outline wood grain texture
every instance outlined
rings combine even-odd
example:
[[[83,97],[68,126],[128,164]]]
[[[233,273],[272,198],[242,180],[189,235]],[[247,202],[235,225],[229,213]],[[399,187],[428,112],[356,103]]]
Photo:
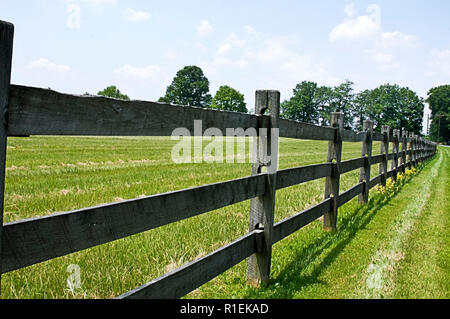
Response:
[[[356,132],[349,130],[343,130],[343,133],[342,140],[348,142],[362,142],[366,140],[367,136],[366,132]]]
[[[279,119],[280,137],[313,140],[325,140],[330,141],[334,140],[335,134],[335,129],[328,127],[319,126],[311,124],[299,122],[291,120],[283,119]]]
[[[386,186],[386,182],[387,178],[386,174],[388,170],[389,150],[389,145],[390,127],[385,125],[383,125],[381,131],[384,136],[384,140],[380,145],[380,154],[386,156],[384,156],[382,161],[379,166],[379,172],[382,176],[381,183],[382,186]]]
[[[7,122],[9,102],[9,94],[11,74],[13,44],[14,30],[14,26],[11,24],[0,20],[0,239],[4,237],[3,226],[4,199],[5,181],[5,168],[7,144]],[[0,266],[2,262],[2,255],[4,248],[0,241]],[[0,273],[0,296],[1,294],[1,271]]]
[[[373,122],[369,120],[365,120],[363,124],[363,129],[366,133],[366,140],[362,144],[361,154],[365,159],[363,167],[362,166],[360,170],[359,183],[364,182],[364,190],[359,196],[358,200],[360,204],[367,204],[369,200],[369,195],[370,189],[369,185],[371,173],[372,153],[373,143],[372,139],[373,135]]]
[[[278,136],[276,131],[279,127],[280,103],[280,93],[277,91],[265,90],[256,91],[255,106],[255,113],[261,117],[268,109],[270,112],[270,121],[260,121],[258,129],[258,137],[254,139],[253,149],[256,156],[256,160],[252,166],[252,175],[256,175],[260,174],[263,168],[267,168],[268,173],[266,183],[265,193],[252,199],[250,204],[249,225],[249,232],[259,229],[264,229],[264,239],[261,251],[250,256],[247,261],[247,283],[252,286],[267,285],[270,279],[271,260],[272,252],[272,236],[274,219],[275,203],[278,163]],[[266,129],[267,133],[265,136],[260,129]],[[270,155],[270,160],[265,158]]]
[[[322,164],[312,165],[300,167],[281,170],[277,172],[277,189],[280,189],[296,185],[310,181],[330,176],[332,172],[333,165],[330,163],[326,163]]]
[[[339,170],[340,174],[343,174],[354,170],[359,169],[364,166],[365,159],[363,158],[365,157],[360,157],[362,158],[357,158],[349,160],[343,161],[341,162],[339,166]]]
[[[267,174],[260,175],[173,192],[155,195],[143,198],[62,213],[6,224],[4,228],[2,259],[2,273],[7,272],[115,240],[129,236],[217,209],[255,197],[265,193]]]
[[[332,198],[333,201],[332,210],[323,216],[323,228],[327,231],[332,231],[336,230],[338,208],[337,201],[339,196],[340,176],[339,168],[341,163],[342,149],[342,139],[344,120],[344,113],[335,112],[331,114],[330,126],[336,128],[336,138],[328,143],[328,147],[327,162],[330,163],[334,162],[335,167],[332,172],[331,176],[326,178],[325,183],[324,199]]]
[[[338,204],[339,207],[343,205],[352,199],[360,194],[364,191],[364,182],[362,182],[354,186],[348,190],[344,192],[339,195]]]
[[[59,93],[51,90],[21,86],[12,85],[10,95],[10,106],[8,135],[70,135],[93,136],[171,136],[173,131],[178,128],[187,128],[194,136],[194,120],[201,120],[203,130],[214,127],[220,129],[225,134],[227,128],[257,128],[258,117],[254,115],[234,112],[219,111],[217,110],[142,101],[124,101],[104,97],[80,96]]]
[[[124,294],[118,297],[118,299],[171,299],[180,298],[229,269],[257,251],[258,245],[258,241],[262,240],[262,230],[256,230],[209,254],[204,257],[189,263],[150,282]]]
[[[333,199],[329,198],[324,201],[302,212],[283,220],[279,222],[274,225],[273,244],[285,238],[294,233],[315,220],[319,218],[332,209],[332,200]]]

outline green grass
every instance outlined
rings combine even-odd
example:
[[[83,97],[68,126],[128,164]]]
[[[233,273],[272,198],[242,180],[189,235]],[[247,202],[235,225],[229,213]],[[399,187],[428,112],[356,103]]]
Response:
[[[251,173],[251,164],[174,164],[171,160],[171,149],[176,142],[166,138],[95,138],[73,137],[8,138],[5,214],[4,219],[8,222],[115,201],[170,191],[247,176]],[[322,230],[318,220],[273,247],[272,283],[264,289],[249,288],[245,283],[245,261],[186,296],[191,298],[370,298],[364,290],[368,274],[367,269],[376,253],[391,241],[390,234],[401,213],[408,204],[408,196],[426,180],[431,168],[436,166],[436,158],[407,183],[402,183],[397,191],[389,197],[373,196],[368,206],[359,206],[354,199],[339,210],[338,232],[328,234]],[[2,298],[109,298],[117,296],[157,277],[169,270],[202,256],[245,234],[248,229],[249,200],[193,218],[6,274],[2,275]],[[284,219],[322,200],[324,183],[322,179],[278,191],[275,221]],[[280,139],[280,169],[324,162],[327,152],[327,142]],[[429,246],[438,245],[435,258],[426,268],[441,267],[444,275],[434,278],[442,282],[439,296],[448,296],[448,233],[442,212],[449,209],[444,199],[448,191],[448,181],[445,190],[437,199],[441,206],[430,208],[429,224],[440,218],[443,224],[436,231],[439,235],[435,242],[430,238]],[[425,252],[402,246],[406,257],[399,263],[396,287],[405,284],[402,297],[411,298],[419,296],[417,291],[405,290],[409,275],[424,266],[410,269],[403,265],[404,260],[422,260]],[[80,265],[82,288],[72,293],[67,287],[67,267],[72,264]],[[427,220],[427,213],[421,213],[414,225],[423,225],[423,230],[407,229],[419,240],[430,236],[425,233],[430,230],[422,220]],[[361,143],[344,143],[343,160],[360,156]],[[340,188],[344,191],[357,183],[359,172],[355,171],[342,176]],[[442,163],[447,163],[448,151],[441,150]],[[390,289],[392,296],[402,295],[395,289]],[[433,195],[423,204],[426,210],[431,199]],[[376,176],[378,169],[374,167],[371,175]],[[374,144],[374,150],[378,150],[380,145]]]

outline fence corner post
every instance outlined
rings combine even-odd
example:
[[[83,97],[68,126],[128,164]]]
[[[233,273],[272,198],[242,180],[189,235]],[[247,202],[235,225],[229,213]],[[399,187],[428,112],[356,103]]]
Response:
[[[270,280],[273,228],[275,204],[276,182],[276,177],[278,166],[278,148],[280,104],[280,94],[278,91],[266,90],[258,90],[256,93],[255,112],[259,117],[258,136],[254,138],[253,145],[253,158],[252,175],[263,173],[263,169],[267,169],[266,189],[265,194],[252,199],[250,205],[249,228],[250,233],[256,229],[263,229],[264,233],[263,239],[261,245],[257,245],[261,249],[247,259],[247,283],[252,286],[257,287],[261,285],[268,285]],[[270,116],[264,116],[266,109],[270,110]]]
[[[385,125],[383,125],[381,131],[382,134],[384,134],[384,139],[382,143],[381,141],[380,148],[380,154],[384,155],[382,161],[379,166],[379,174],[381,174],[382,175],[381,180],[381,184],[382,186],[386,186],[388,167],[389,144],[390,136],[390,127]]]
[[[6,156],[7,134],[6,128],[7,122],[7,113],[11,75],[12,57],[13,47],[14,27],[12,24],[0,20],[0,298],[1,296],[1,273],[2,262],[1,258],[2,254],[3,222],[4,202],[5,180],[5,164]]]
[[[338,201],[339,197],[340,177],[340,167],[342,151],[342,140],[344,121],[344,113],[340,112],[333,112],[331,115],[330,126],[336,128],[336,133],[334,141],[329,141],[328,146],[327,162],[334,164],[331,176],[326,178],[325,185],[324,199],[332,197],[332,210],[323,216],[323,228],[327,231],[335,231],[337,227]]]
[[[362,149],[361,156],[365,157],[364,166],[360,170],[360,175],[359,182],[365,182],[363,193],[359,194],[358,199],[359,204],[367,204],[369,199],[369,190],[370,174],[371,162],[370,164],[372,154],[373,132],[373,122],[369,120],[365,120],[363,125],[363,129],[366,133],[366,140],[362,144]]]

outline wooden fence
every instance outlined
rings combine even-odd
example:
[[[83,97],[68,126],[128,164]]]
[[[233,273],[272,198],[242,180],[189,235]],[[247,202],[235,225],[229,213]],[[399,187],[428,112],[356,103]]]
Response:
[[[256,91],[256,115],[140,101],[123,101],[100,97],[86,97],[63,94],[48,90],[9,84],[10,80],[14,26],[0,20],[0,105],[1,109],[0,144],[0,256],[1,274],[159,227],[243,201],[251,200],[249,231],[246,235],[219,249],[120,296],[117,298],[179,298],[212,279],[247,258],[247,281],[253,285],[266,284],[269,280],[272,246],[322,216],[324,229],[335,230],[339,207],[358,195],[361,204],[368,203],[370,189],[379,184],[385,184],[388,178],[396,179],[398,173],[433,156],[437,145],[409,132],[383,127],[382,133],[374,133],[371,121],[365,121],[362,133],[343,129],[343,113],[332,113],[330,127],[323,127],[279,118],[280,94],[276,91]],[[259,129],[267,127],[266,134],[259,134],[254,140],[258,160],[253,164],[251,176],[214,184],[114,203],[3,224],[4,181],[7,137],[37,135],[146,136],[171,136],[174,129],[184,127],[194,132],[194,120],[203,120],[203,127],[215,127],[225,132],[227,128]],[[325,177],[324,201],[291,217],[274,224],[275,195],[277,190]],[[278,137],[329,141],[327,163],[281,170],[277,170]],[[341,162],[342,141],[363,143],[361,157]],[[341,174],[360,169],[359,183],[341,194],[339,187]],[[372,141],[381,141],[381,155],[372,156]],[[370,180],[371,166],[380,163],[379,175]],[[270,155],[271,162],[267,162],[265,154]],[[265,165],[268,172],[262,172]],[[390,143],[393,150],[389,154]],[[392,167],[388,171],[389,160]]]

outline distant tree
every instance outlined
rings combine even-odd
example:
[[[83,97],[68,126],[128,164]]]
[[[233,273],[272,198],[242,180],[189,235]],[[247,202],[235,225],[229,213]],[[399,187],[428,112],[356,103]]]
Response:
[[[126,100],[130,100],[130,98],[126,95],[121,93],[119,89],[115,86],[110,86],[101,91],[96,94],[98,95],[112,98]]]
[[[288,100],[284,101],[281,105],[281,113],[283,117],[294,120],[314,124],[318,123],[319,115],[318,101],[316,96],[317,90],[317,83],[308,81],[304,81],[296,85],[296,86],[293,90],[293,96]]]
[[[322,86],[317,88],[316,93],[316,99],[318,108],[319,118],[319,124],[323,126],[329,125],[330,117],[333,110],[332,103],[334,96],[333,92],[333,88],[326,86]]]
[[[362,131],[363,127],[364,120],[368,119],[367,109],[371,102],[371,95],[372,91],[370,90],[365,90],[356,94],[354,98],[353,105],[353,112],[355,119],[354,126],[355,130],[360,131]]]
[[[353,87],[354,83],[346,79],[343,83],[333,88],[333,98],[330,104],[331,108],[333,112],[344,112],[344,128],[348,129],[352,129],[354,125],[353,108],[354,97],[353,91]]]
[[[201,107],[209,107],[212,99],[209,93],[209,82],[200,67],[194,66],[187,66],[177,72],[177,73],[172,82],[167,88],[165,96],[161,97],[158,102],[162,102],[183,105]]]
[[[371,91],[368,96],[366,108],[366,115],[374,122],[375,130],[379,132],[384,124],[394,128],[404,128],[408,131],[420,134],[422,130],[422,126],[424,107],[424,102],[422,98],[418,97],[416,93],[408,88],[399,87],[398,85],[384,84]]]
[[[221,86],[212,100],[211,108],[222,110],[230,111],[241,112],[247,113],[248,112],[244,98],[244,95],[234,89],[230,87],[225,85],[226,86]]]
[[[450,85],[443,85],[441,86],[435,87],[429,90],[428,97],[426,101],[429,105],[432,113],[431,114],[430,137],[435,141],[442,142],[446,142],[446,144],[450,144]]]

